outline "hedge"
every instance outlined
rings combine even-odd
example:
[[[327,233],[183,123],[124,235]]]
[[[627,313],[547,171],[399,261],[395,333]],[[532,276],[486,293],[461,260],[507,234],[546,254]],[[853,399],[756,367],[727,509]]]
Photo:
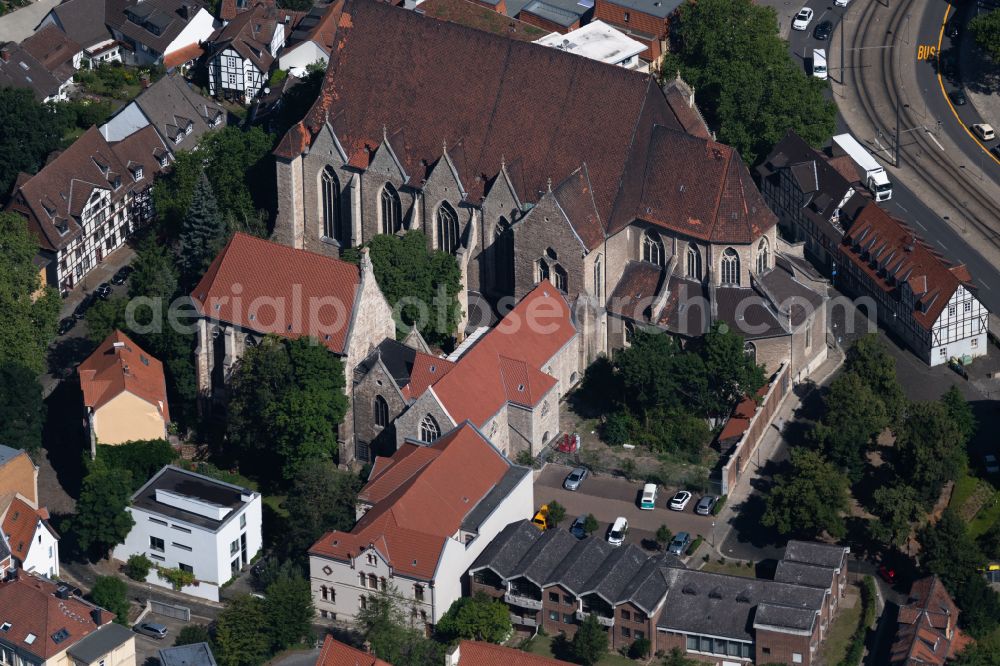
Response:
[[[689,547],[687,551],[687,555],[693,555],[704,541],[703,537],[699,536],[692,543]]]
[[[862,580],[861,590],[862,612],[858,626],[851,638],[851,642],[844,659],[840,662],[840,666],[857,666],[864,655],[865,639],[869,628],[875,620],[876,614],[876,590],[874,581],[871,576],[867,576]]]
[[[727,495],[721,495],[718,499],[712,510],[712,514],[717,516],[721,512],[725,505],[727,500]]]

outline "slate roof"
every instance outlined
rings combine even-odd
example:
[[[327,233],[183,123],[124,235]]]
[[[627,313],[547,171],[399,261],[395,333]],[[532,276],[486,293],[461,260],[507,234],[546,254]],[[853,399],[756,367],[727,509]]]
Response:
[[[823,306],[824,300],[823,296],[807,285],[797,279],[792,268],[787,264],[776,261],[774,267],[762,274],[758,275],[755,283],[760,291],[764,292],[768,299],[777,311],[790,315],[791,325],[795,327],[799,326],[812,314],[819,310]]]
[[[424,580],[432,580],[446,541],[457,533],[480,502],[488,499],[494,486],[502,482],[512,465],[479,431],[466,421],[430,445],[404,444],[388,459],[378,458],[371,477],[359,494],[359,500],[372,505],[350,532],[333,531],[323,535],[309,550],[310,554],[341,561],[350,560],[371,544],[396,572]]]
[[[778,561],[774,577],[777,581],[823,588],[828,588],[834,575],[834,569],[826,567],[786,560]]]
[[[203,6],[200,0],[107,0],[106,21],[109,26],[138,43],[146,45],[161,55],[165,55],[166,48],[174,42],[188,24]],[[157,27],[159,34],[153,32],[145,26],[135,22],[129,18],[129,13],[144,21]]]
[[[48,25],[22,40],[20,44],[22,49],[31,55],[49,71],[62,83],[73,77],[75,70],[73,66],[74,56],[82,51],[82,46],[76,42],[54,25]]]
[[[648,321],[652,314],[652,309],[655,304],[663,282],[665,272],[663,268],[650,262],[633,260],[628,262],[614,290],[608,300],[607,307],[609,311],[638,322]]]
[[[53,7],[51,12],[58,25],[68,36],[73,41],[88,49],[99,43],[111,40],[112,36],[105,22],[105,0],[67,0]]]
[[[416,7],[415,11],[440,20],[448,21],[515,40],[532,42],[547,35],[547,31],[528,23],[510,17],[470,0],[426,0]]]
[[[176,145],[181,148],[190,149],[196,144],[199,138],[212,128],[211,123],[218,117],[220,127],[225,125],[226,113],[223,107],[213,100],[200,95],[193,90],[183,77],[177,74],[169,74],[141,92],[135,99],[135,103],[165,141],[172,147]],[[186,130],[189,123],[193,126],[191,133],[187,135]],[[175,139],[179,135],[183,136],[181,142],[176,144]]]
[[[0,86],[5,87],[24,88],[32,91],[36,100],[41,101],[58,94],[59,88],[64,82],[20,45],[10,42],[0,47],[8,55],[7,59],[0,58]]]
[[[89,664],[97,662],[103,657],[134,637],[134,633],[128,628],[116,623],[107,623],[95,632],[91,633],[69,648],[68,654],[80,663]]]
[[[479,527],[486,520],[526,476],[531,474],[531,469],[512,465],[501,478],[464,518],[461,524],[462,531],[477,532]]]
[[[291,26],[293,16],[296,22],[303,14],[281,9],[272,4],[258,3],[250,10],[239,14],[209,38],[211,46],[208,57],[213,58],[228,48],[232,48],[244,58],[253,63],[260,72],[267,74],[275,58],[270,51],[270,44],[278,24],[288,17]]]
[[[293,30],[286,37],[285,51],[301,43],[311,41],[328,55],[333,47],[333,38],[336,31],[340,8],[335,1],[326,6],[315,6],[299,19]]]
[[[749,287],[726,286],[715,289],[716,299],[717,319],[726,322],[745,338],[751,340],[779,336],[788,333],[786,325],[787,319],[777,313],[768,299]]]
[[[356,265],[303,250],[296,249],[241,233],[236,233],[215,259],[191,294],[195,307],[203,316],[264,334],[275,334],[291,338],[309,335],[315,337],[333,352],[344,354],[357,291],[360,284],[360,270]],[[256,317],[256,303],[277,302],[288,304],[282,310],[283,318],[277,321],[270,306],[261,308],[261,318]],[[335,307],[324,306],[315,316],[316,321],[310,321],[310,303],[336,303]],[[240,292],[242,299],[231,299],[235,288]]]
[[[96,411],[122,393],[127,392],[149,403],[158,409],[165,421],[169,421],[169,411],[162,363],[139,347],[121,331],[115,330],[99,345],[92,354],[79,365],[78,370],[84,403],[88,407]]]
[[[850,549],[843,546],[803,541],[793,540],[788,542],[783,558],[785,560],[833,568],[838,568],[842,566]]]
[[[595,202],[587,165],[583,164],[554,189],[553,193],[557,202],[585,249],[592,250],[598,247],[605,239],[605,228]]]

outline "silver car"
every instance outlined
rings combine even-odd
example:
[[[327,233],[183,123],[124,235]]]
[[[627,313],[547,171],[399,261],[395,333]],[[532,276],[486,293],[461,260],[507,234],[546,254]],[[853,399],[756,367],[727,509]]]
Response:
[[[695,509],[696,514],[706,516],[712,514],[717,502],[717,498],[713,496],[703,496],[698,502]]]
[[[571,471],[564,481],[563,485],[565,489],[572,491],[578,490],[581,484],[588,474],[588,469],[581,467],[577,467]]]
[[[164,639],[167,635],[168,631],[167,627],[161,624],[150,622],[143,622],[135,625],[134,630],[138,633],[158,639]]]

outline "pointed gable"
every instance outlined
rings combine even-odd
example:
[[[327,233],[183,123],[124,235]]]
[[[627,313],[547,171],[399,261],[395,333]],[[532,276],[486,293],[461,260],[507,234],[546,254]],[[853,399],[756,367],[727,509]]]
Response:
[[[161,362],[146,352],[119,330],[115,330],[102,342],[92,354],[79,365],[78,372],[85,405],[95,411],[121,394],[126,392],[136,396],[157,408],[165,421],[170,421],[163,367]]]

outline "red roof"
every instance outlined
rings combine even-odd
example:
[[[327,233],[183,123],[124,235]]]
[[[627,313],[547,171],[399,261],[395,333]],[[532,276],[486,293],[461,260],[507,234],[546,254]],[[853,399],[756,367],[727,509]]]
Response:
[[[314,666],[393,666],[367,652],[354,648],[336,640],[329,633],[325,638],[321,651]]]
[[[954,266],[945,260],[904,223],[892,217],[876,204],[871,203],[865,207],[845,235],[841,254],[868,276],[873,283],[885,292],[890,292],[904,283],[908,284],[916,299],[913,317],[924,329],[931,329],[951,297],[960,285],[972,290],[967,269],[963,266]]]
[[[459,644],[459,666],[551,666],[568,665],[568,662],[541,656],[511,648],[484,642],[464,640]]]
[[[78,370],[85,405],[96,410],[124,392],[128,392],[157,407],[166,422],[170,419],[162,363],[144,351],[122,332],[115,329],[90,356],[79,365]]]
[[[555,384],[556,380],[540,370],[576,333],[569,306],[558,290],[549,282],[543,281],[492,329],[458,360],[456,367],[433,385],[432,390],[454,421],[459,423],[467,419],[481,427],[508,402],[529,406],[535,406]]]
[[[204,53],[203,47],[196,43],[194,43],[175,50],[164,56],[163,67],[168,70],[198,58]]]
[[[344,261],[289,247],[242,233],[237,233],[215,259],[191,295],[199,312],[205,317],[226,322],[263,334],[275,334],[291,338],[307,335],[314,337],[336,353],[344,353],[360,277],[359,267]]]
[[[11,627],[3,635],[4,642],[46,660],[62,652],[115,617],[112,613],[92,605],[72,595],[63,600],[56,596],[57,586],[37,576],[20,572],[18,579],[0,583],[0,624],[10,623]],[[52,637],[63,629],[68,636],[57,643]],[[96,624],[91,610],[97,610],[101,621]]]
[[[14,497],[7,508],[2,527],[3,532],[6,536],[12,554],[19,560],[23,562],[29,552],[38,522],[42,518],[41,513],[19,497]]]
[[[372,505],[350,533],[335,531],[324,535],[310,549],[309,553],[345,561],[358,555],[372,544],[397,572],[427,580],[433,579],[444,544],[458,531],[464,518],[490,491],[509,469],[510,464],[478,430],[466,422],[429,446],[406,443],[389,458],[378,458],[371,477],[359,494],[359,500]]]
[[[965,647],[969,639],[957,628],[960,611],[937,576],[930,576],[913,583],[907,603],[900,606],[897,622],[897,634],[891,650],[891,663],[895,665],[942,665]]]
[[[422,352],[416,352],[410,374],[410,382],[401,390],[405,398],[412,400],[418,398],[431,385],[449,372],[455,367],[456,363]]]

